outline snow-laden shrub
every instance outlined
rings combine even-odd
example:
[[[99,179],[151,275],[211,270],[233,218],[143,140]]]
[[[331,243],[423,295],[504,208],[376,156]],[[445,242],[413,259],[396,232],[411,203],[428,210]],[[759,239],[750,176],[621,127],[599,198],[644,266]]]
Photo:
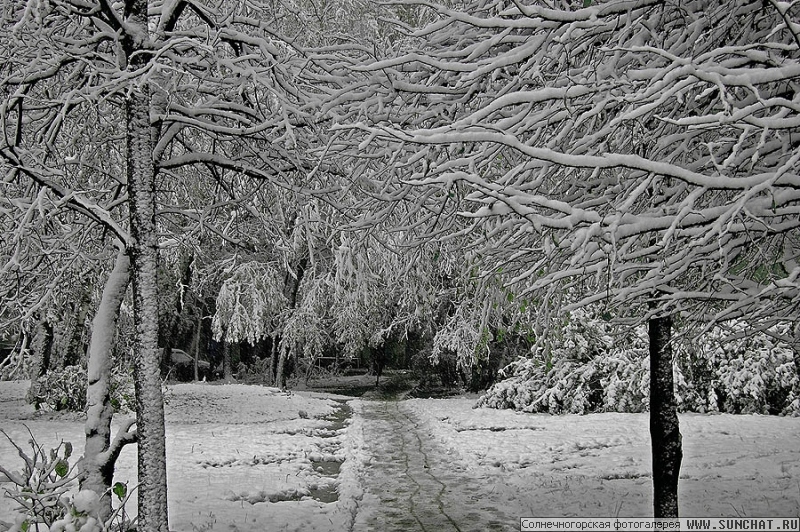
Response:
[[[649,354],[646,328],[642,326],[615,337],[609,335],[611,324],[583,313],[573,313],[553,336],[548,350],[539,350],[532,356],[520,358],[503,369],[504,380],[494,385],[478,400],[477,407],[508,408],[530,412],[567,413],[614,412],[640,412],[649,409]],[[717,327],[699,339],[677,339],[672,347],[676,354],[674,370],[676,398],[681,411],[743,413],[800,414],[800,382],[792,348],[763,332],[747,332],[745,324],[735,323],[724,328]]]
[[[110,402],[114,411],[123,413],[130,412],[134,412],[136,408],[135,397],[135,386],[132,368],[127,368],[123,366],[115,365],[111,371],[109,386]]]
[[[97,516],[100,505],[100,501],[99,497],[95,492],[88,490],[83,490],[74,495],[72,499],[67,501],[68,509],[64,516],[60,519],[54,522],[50,528],[49,532],[70,532],[74,531],[85,532],[103,532],[104,528]]]
[[[488,343],[489,337],[487,332],[482,330],[471,320],[462,314],[463,308],[459,307],[456,311],[436,333],[434,337],[432,351],[430,357],[433,364],[438,364],[441,359],[447,359],[454,356],[457,362],[457,368],[468,367],[475,358],[484,357],[488,352]]]
[[[56,448],[47,450],[38,443],[32,432],[28,444],[31,450],[26,450],[1,429],[1,433],[6,437],[23,461],[22,469],[13,472],[0,463],[0,481],[9,483],[10,487],[4,488],[5,496],[13,500],[17,505],[14,509],[18,518],[10,530],[35,530],[39,524],[50,526],[68,511],[68,507],[65,503],[67,493],[78,475],[76,463],[71,462],[73,448],[70,442],[62,442]]]
[[[50,370],[38,379],[38,389],[36,394],[30,400],[37,410],[43,408],[58,411],[83,411],[86,407],[87,374],[85,369],[80,366],[67,366],[60,370]]]
[[[81,412],[85,410],[87,405],[87,370],[81,366],[67,366],[60,370],[51,370],[38,379],[38,386],[35,394],[29,399],[37,410],[42,409],[57,411],[68,411]],[[109,387],[111,405],[116,412],[126,412],[135,410],[135,401],[133,377],[129,370],[120,366],[116,366],[112,369]]]
[[[787,345],[768,334],[760,332],[749,335],[744,323],[735,322],[724,329],[716,328],[693,343],[686,345],[678,360],[676,385],[682,408],[686,410],[737,413],[788,414],[799,413],[797,392],[800,387],[794,351]],[[771,332],[786,336],[785,326],[779,326]]]
[[[501,374],[508,377],[491,388],[478,400],[478,405],[497,408],[512,408],[528,412],[571,413],[585,413],[601,411],[638,412],[648,408],[648,366],[646,333],[640,328],[630,332],[624,337],[626,348],[619,349],[620,342],[611,335],[611,324],[601,319],[595,319],[584,311],[577,311],[566,317],[559,329],[554,332],[544,349],[538,349],[534,356],[520,358],[502,370]]]
[[[0,464],[0,482],[8,483],[3,493],[18,505],[12,509],[14,521],[7,532],[30,532],[35,530],[45,532],[135,532],[135,523],[130,520],[125,510],[130,494],[126,484],[118,482],[111,488],[111,494],[116,497],[116,507],[105,521],[100,518],[100,495],[93,491],[77,489],[80,459],[72,462],[73,445],[69,442],[62,442],[54,449],[45,449],[31,433],[28,441],[31,451],[26,450],[0,428],[23,462],[22,470],[12,471]],[[0,530],[6,529],[0,520]]]
[[[582,414],[601,411],[638,412],[646,410],[649,405],[648,389],[649,369],[649,358],[634,350],[623,350],[583,362],[572,359],[556,359],[550,368],[540,360],[521,359],[504,368],[503,373],[512,376],[494,385],[479,400],[477,405],[495,408],[511,408],[528,412],[569,413]]]

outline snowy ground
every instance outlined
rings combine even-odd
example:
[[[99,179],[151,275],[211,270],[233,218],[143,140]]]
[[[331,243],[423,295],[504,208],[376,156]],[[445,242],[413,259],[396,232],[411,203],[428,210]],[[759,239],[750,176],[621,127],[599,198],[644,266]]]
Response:
[[[408,530],[417,529],[415,523],[399,516],[410,499],[418,508],[426,500],[425,485],[438,490],[429,496],[448,519],[470,518],[483,507],[497,509],[490,523],[508,517],[507,530],[518,530],[518,516],[651,516],[647,415],[611,414],[557,417],[472,408],[474,398],[405,400],[394,407],[381,407],[376,419],[376,403],[305,391],[287,394],[262,386],[186,384],[171,386],[167,395],[167,441],[171,529],[177,532],[200,530],[250,531],[277,530],[383,530],[389,522],[383,515],[398,515],[396,522],[409,522]],[[681,484],[681,509],[684,516],[800,516],[800,418],[718,415],[682,415],[685,454]],[[27,425],[41,443],[52,446],[63,440],[73,442],[79,455],[83,445],[83,421],[79,415],[36,414],[22,401],[28,382],[0,382],[0,426],[20,442],[28,440]],[[124,450],[115,479],[135,484],[135,448]],[[8,442],[0,438],[0,463],[17,468],[19,460]],[[388,496],[408,489],[404,474],[414,474],[415,492],[406,496]],[[0,521],[7,520],[13,501],[0,498]],[[402,438],[390,437],[383,426],[405,433]],[[508,501],[505,505],[483,504],[486,499]],[[397,468],[388,463],[393,460],[412,461]],[[341,423],[352,408],[353,418]],[[409,453],[392,448],[400,443]],[[430,460],[421,466],[413,461]]]
[[[412,399],[403,404],[421,421],[424,429],[477,474],[489,475],[492,469],[508,488],[529,494],[527,505],[530,516],[652,517],[650,440],[647,414],[604,414],[556,416],[518,413],[508,410],[472,409],[475,399]],[[681,514],[687,517],[704,516],[800,516],[800,418],[745,415],[707,415],[688,414],[680,416],[684,453],[679,489]]]
[[[215,530],[235,531],[243,530],[264,531],[266,522],[269,530],[347,530],[352,519],[352,495],[348,490],[357,483],[348,477],[350,464],[343,465],[348,444],[346,432],[332,417],[343,406],[334,396],[308,392],[287,394],[273,388],[237,385],[180,384],[169,387],[166,397],[167,445],[170,519],[171,529],[176,531]],[[0,426],[21,444],[28,440],[27,425],[41,444],[52,447],[63,440],[74,443],[76,456],[82,453],[84,425],[80,415],[36,414],[21,399],[27,389],[27,382],[0,382]],[[136,484],[135,447],[129,445],[121,455],[115,480]],[[0,438],[0,463],[20,467],[16,453],[4,438]],[[8,520],[12,501],[5,497],[0,501],[0,520]],[[335,494],[337,481],[341,485],[339,498]],[[326,500],[337,498],[336,502],[322,502],[313,496]],[[127,505],[135,513],[135,500]],[[330,474],[341,466],[337,476]]]

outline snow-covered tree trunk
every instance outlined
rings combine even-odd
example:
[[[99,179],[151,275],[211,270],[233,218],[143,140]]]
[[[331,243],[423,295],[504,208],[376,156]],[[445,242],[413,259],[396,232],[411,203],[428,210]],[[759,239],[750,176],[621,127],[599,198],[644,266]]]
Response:
[[[147,79],[140,79],[136,86],[132,87],[126,101],[126,125],[127,185],[132,243],[129,252],[131,260],[135,333],[134,337],[135,375],[138,444],[138,508],[139,530],[143,532],[168,532],[168,520],[164,408],[160,374],[160,355],[157,343],[158,339],[157,263],[158,245],[155,217],[155,174],[150,116],[151,102],[151,90]],[[147,68],[149,56],[144,50],[148,34],[148,0],[134,0],[128,4],[130,31],[124,40],[129,72],[142,71]]]
[[[670,315],[650,318],[648,326],[650,361],[650,428],[652,452],[654,518],[678,518],[678,482],[682,456],[682,444],[674,389],[671,338],[672,319]]]
[[[113,480],[114,464],[123,446],[135,439],[135,431],[129,431],[130,423],[121,429],[112,446],[111,439],[111,425],[113,410],[110,400],[111,357],[120,309],[130,278],[130,259],[124,251],[120,251],[113,269],[105,285],[99,306],[92,323],[92,333],[88,355],[87,418],[85,426],[86,440],[81,481],[81,488],[94,491],[100,496],[101,504],[98,515],[105,521],[110,517],[112,510],[110,492]]]
[[[129,97],[127,105],[128,135],[128,187],[133,243],[131,251],[135,333],[134,343],[137,426],[139,437],[138,455],[139,501],[139,525],[142,532],[167,531],[167,492],[164,411],[160,372],[160,354],[157,343],[158,333],[158,314],[156,272],[158,252],[155,227],[154,182],[149,117],[149,96],[147,87],[143,86]]]

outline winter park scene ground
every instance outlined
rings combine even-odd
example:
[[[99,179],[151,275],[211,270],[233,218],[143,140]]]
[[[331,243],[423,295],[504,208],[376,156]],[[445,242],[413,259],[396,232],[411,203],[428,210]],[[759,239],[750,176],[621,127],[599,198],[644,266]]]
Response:
[[[167,386],[167,457],[171,530],[265,531],[270,530],[324,531],[419,530],[518,530],[520,516],[641,517],[652,516],[648,415],[610,413],[554,416],[474,407],[477,397],[461,395],[442,399],[411,398],[407,394],[387,395],[375,390],[360,398],[308,390],[287,392],[257,385],[190,383]],[[685,414],[680,417],[685,455],[680,482],[681,509],[685,516],[800,516],[800,419],[792,417],[718,414]],[[76,456],[81,454],[84,427],[80,414],[37,413],[23,400],[29,381],[0,382],[0,427],[24,447],[30,429],[38,442],[48,448],[62,441],[74,442]],[[124,449],[114,479],[136,486],[134,448]],[[19,467],[17,453],[5,438],[0,441],[0,463]],[[317,383],[321,387],[368,385],[373,380],[357,377]],[[14,502],[6,496],[0,502],[0,521],[13,521]],[[135,500],[128,500],[128,512],[136,513]]]

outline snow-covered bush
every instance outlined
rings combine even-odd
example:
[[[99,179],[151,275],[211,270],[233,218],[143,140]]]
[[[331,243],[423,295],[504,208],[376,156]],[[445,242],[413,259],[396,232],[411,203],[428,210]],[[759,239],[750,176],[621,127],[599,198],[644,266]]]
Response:
[[[17,443],[4,431],[0,430],[23,460],[23,468],[18,471],[10,471],[0,464],[0,481],[9,482],[11,487],[5,488],[5,495],[16,502],[17,520],[10,530],[35,530],[38,524],[50,526],[68,511],[68,506],[65,501],[68,492],[77,475],[76,464],[70,462],[73,448],[69,442],[62,442],[54,449],[46,450],[36,440],[32,433],[28,443],[32,451],[27,451]]]
[[[647,332],[644,325],[612,337],[610,323],[583,313],[573,313],[552,336],[545,349],[540,349],[533,355],[520,358],[503,369],[504,380],[491,387],[477,402],[478,407],[511,408],[528,412],[585,413],[606,411],[639,412],[649,409],[649,358]],[[713,329],[699,339],[675,339],[675,392],[680,410],[701,412],[718,411],[732,413],[800,414],[800,382],[792,348],[765,333],[748,331],[744,323],[735,323]]]
[[[62,517],[52,523],[48,532],[133,532],[137,530],[136,524],[129,519],[125,511],[125,504],[127,500],[127,485],[120,483],[116,483],[111,490],[116,497],[119,505],[109,518],[103,521],[100,515],[101,500],[98,494],[91,490],[80,490],[71,497],[65,497],[63,501],[65,511]]]
[[[46,449],[39,444],[31,432],[28,442],[31,450],[26,450],[0,428],[1,432],[16,450],[23,463],[22,469],[13,472],[0,463],[0,482],[6,482],[9,486],[4,489],[5,496],[16,502],[14,520],[7,532],[29,532],[35,530],[43,532],[130,532],[137,529],[126,513],[125,506],[129,496],[127,485],[118,482],[110,490],[117,499],[118,506],[104,522],[99,518],[100,496],[92,490],[76,490],[80,460],[71,462],[73,446],[68,442],[61,442],[56,448]],[[0,521],[0,530],[6,529]]]
[[[446,358],[450,355],[454,355],[459,368],[468,366],[476,358],[484,356],[488,351],[488,345],[489,336],[487,332],[481,330],[473,321],[462,315],[463,308],[459,307],[454,315],[437,331],[433,341],[433,347],[430,357],[434,364],[438,364],[441,358]]]
[[[240,361],[237,367],[236,376],[237,380],[246,384],[265,383],[271,383],[271,362],[270,358],[258,359],[249,364]]]
[[[37,410],[44,408],[60,411],[83,411],[86,406],[87,375],[85,369],[80,366],[67,366],[60,370],[50,370],[38,379],[37,393],[31,397],[31,401]]]
[[[511,376],[491,387],[479,400],[477,406],[497,408],[512,408],[528,412],[569,413],[583,414],[600,411],[639,412],[647,409],[649,405],[648,391],[649,359],[640,349],[615,350],[611,349],[591,358],[560,358],[540,356],[519,359],[503,369],[503,374]]]
[[[81,366],[67,366],[60,370],[49,371],[39,378],[38,386],[35,393],[30,399],[37,410],[42,408],[57,411],[70,411],[81,412],[86,409],[87,395],[87,376],[86,369]],[[135,410],[135,401],[133,377],[129,369],[120,366],[116,366],[112,369],[110,383],[110,401],[115,411],[124,412]]]
[[[640,411],[648,407],[648,376],[646,335],[641,328],[626,332],[621,338],[612,336],[611,324],[584,311],[576,311],[566,317],[543,346],[539,345],[534,356],[521,358],[501,370],[507,378],[491,387],[478,401],[478,406],[501,408],[512,408],[529,412],[570,413],[586,413],[600,411]]]
[[[797,392],[800,386],[794,351],[786,344],[763,332],[749,333],[744,323],[735,322],[724,328],[715,328],[697,341],[685,345],[679,358],[676,385],[682,409],[703,412],[786,414],[800,413]],[[788,333],[785,326],[778,326],[772,332],[785,337]]]

